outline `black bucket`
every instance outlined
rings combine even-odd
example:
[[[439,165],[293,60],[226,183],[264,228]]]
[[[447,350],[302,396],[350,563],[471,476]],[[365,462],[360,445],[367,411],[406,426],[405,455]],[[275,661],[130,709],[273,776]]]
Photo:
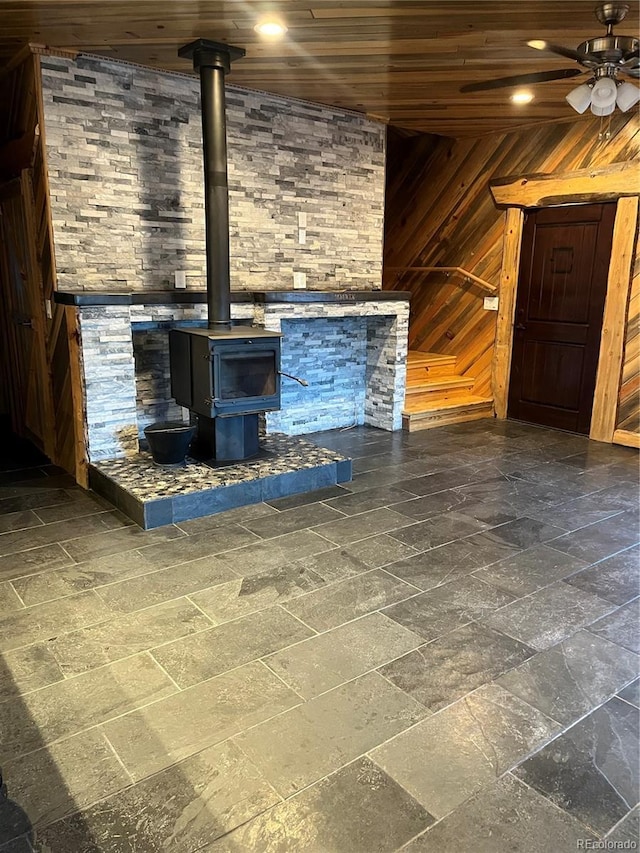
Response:
[[[154,462],[161,465],[179,465],[184,463],[187,451],[195,433],[195,427],[181,422],[157,422],[146,427],[144,431]]]

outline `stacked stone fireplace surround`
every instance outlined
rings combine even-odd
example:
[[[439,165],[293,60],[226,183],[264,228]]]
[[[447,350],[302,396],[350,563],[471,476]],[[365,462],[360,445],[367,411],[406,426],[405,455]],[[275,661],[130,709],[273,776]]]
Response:
[[[145,426],[154,421],[187,417],[171,399],[168,372],[168,328],[178,324],[206,325],[203,289],[205,260],[199,84],[192,75],[166,73],[82,54],[76,58],[42,57],[45,130],[59,298],[76,306],[79,317],[89,459],[94,467],[134,458]],[[281,411],[266,416],[266,434],[296,435],[365,423],[388,430],[400,429],[407,347],[408,301],[386,299],[381,287],[384,192],[385,127],[354,113],[241,89],[230,84],[227,95],[232,296],[232,317],[284,332],[282,369],[308,381],[307,388],[283,377]],[[305,273],[308,301],[286,300],[296,273]],[[187,287],[184,301],[174,287],[176,271],[185,274]],[[348,291],[342,301],[322,302],[319,294]]]

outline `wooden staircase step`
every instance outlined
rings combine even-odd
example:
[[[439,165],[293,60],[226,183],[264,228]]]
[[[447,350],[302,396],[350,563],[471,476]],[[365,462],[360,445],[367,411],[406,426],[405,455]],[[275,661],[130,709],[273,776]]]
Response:
[[[407,382],[412,383],[428,381],[435,377],[454,375],[457,357],[450,355],[443,355],[435,353],[428,353],[417,351],[409,351],[407,362]]]
[[[408,366],[439,366],[450,365],[454,368],[457,358],[455,355],[447,355],[418,351],[408,350],[407,361]]]
[[[441,392],[445,392],[457,389],[470,390],[475,383],[475,379],[471,377],[457,376],[451,376],[437,377],[433,379],[429,378],[426,382],[422,379],[419,383],[416,381],[407,381],[406,392],[407,398],[417,395],[437,394]]]
[[[428,405],[418,399],[405,403],[403,414],[403,430],[414,431],[426,429],[493,416],[493,400],[472,395],[466,394],[453,398],[430,398]]]

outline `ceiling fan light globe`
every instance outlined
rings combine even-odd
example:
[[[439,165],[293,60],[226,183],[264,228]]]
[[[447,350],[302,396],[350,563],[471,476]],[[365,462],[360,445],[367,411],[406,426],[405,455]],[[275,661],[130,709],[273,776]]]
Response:
[[[566,96],[566,100],[575,111],[581,114],[587,110],[591,103],[592,87],[587,84],[582,84],[572,91]]]
[[[616,102],[618,107],[622,112],[626,112],[640,101],[640,89],[629,82],[624,82],[618,87],[617,91]]]
[[[617,93],[617,87],[615,81],[609,77],[602,77],[595,82],[591,94],[591,110],[593,114],[600,116],[605,116],[611,114],[615,108]]]
[[[599,116],[605,116],[609,115],[613,113],[615,109],[615,102],[610,104],[606,104],[602,106],[595,104],[591,103],[591,111],[594,115]]]

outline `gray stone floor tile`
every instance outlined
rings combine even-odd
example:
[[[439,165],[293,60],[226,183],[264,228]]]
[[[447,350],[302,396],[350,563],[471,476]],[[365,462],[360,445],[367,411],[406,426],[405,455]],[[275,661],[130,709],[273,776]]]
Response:
[[[237,574],[242,577],[288,566],[291,562],[329,550],[335,547],[331,542],[309,530],[304,530],[285,534],[270,540],[260,540],[246,546],[227,551],[218,555],[218,560]]]
[[[178,528],[180,536],[176,541],[152,545],[143,549],[141,553],[156,569],[160,569],[203,558],[229,550],[238,548],[260,540],[259,537],[236,523],[223,527],[210,529],[200,533],[187,536]],[[151,533],[155,531],[143,531]],[[163,530],[167,528],[157,528]]]
[[[166,543],[178,538],[182,539],[184,535],[182,531],[172,525],[151,530],[142,530],[135,525],[107,532],[84,536],[65,543],[65,550],[75,561],[79,562],[135,549],[161,542]]]
[[[131,612],[213,587],[221,583],[236,580],[237,576],[231,569],[208,557],[204,557],[188,563],[182,564],[100,587],[97,591],[100,597],[112,610],[120,612]]]
[[[34,848],[31,845],[29,839],[31,835],[30,831],[29,834],[0,845],[0,853],[33,853]],[[19,812],[25,823],[25,826],[28,826],[28,821],[19,807],[15,806],[14,809]],[[8,801],[9,808],[12,808],[12,803]]]
[[[334,521],[344,517],[343,513],[322,503],[314,503],[282,511],[276,514],[243,522],[244,527],[263,539],[267,539]]]
[[[527,517],[523,517],[506,523],[487,531],[482,534],[487,540],[505,544],[522,549],[526,549],[538,544],[552,540],[563,533],[562,529]]]
[[[120,529],[133,525],[132,521],[117,511],[110,511],[87,517],[44,525],[26,530],[0,534],[0,555],[8,555],[41,546],[64,542],[101,533]]]
[[[8,614],[0,618],[0,650],[7,651],[53,636],[111,618],[114,612],[91,590],[78,595],[28,608]]]
[[[400,542],[388,534],[381,534],[372,536],[342,547],[343,552],[363,561],[371,568],[380,568],[396,561],[410,556],[416,553],[415,549]]]
[[[276,604],[283,603],[309,592],[325,587],[327,583],[321,575],[310,569],[305,568],[299,561],[278,567],[256,572],[246,577],[231,581],[191,595],[191,600],[199,606],[214,622],[223,623]]]
[[[485,529],[487,525],[461,513],[455,512],[433,517],[421,522],[413,523],[409,527],[393,532],[393,537],[421,551],[425,551],[465,537]]]
[[[498,678],[499,684],[554,719],[569,725],[629,683],[638,674],[638,658],[630,652],[586,631],[582,630],[556,646],[539,653],[516,668]]]
[[[403,849],[403,853],[448,853],[453,850],[465,853],[556,853],[578,849],[578,842],[597,841],[597,837],[576,820],[555,807],[544,797],[507,775],[479,793],[431,829],[422,834]]]
[[[44,826],[130,785],[130,778],[118,760],[106,739],[96,728],[43,748],[3,765],[3,776],[12,801],[25,811],[33,828]],[[0,797],[0,841],[5,841],[22,828],[13,826],[2,821],[2,800]]]
[[[308,701],[304,704],[237,736],[234,740],[256,765],[282,796],[288,796],[319,779],[412,725],[422,718],[426,712],[422,706],[374,672],[370,673]]]
[[[517,597],[525,596],[577,572],[586,565],[584,561],[558,551],[544,544],[535,546],[511,556],[480,570],[474,572],[475,577],[492,584]]]
[[[617,699],[613,698],[558,737],[550,744],[518,767],[513,773],[601,836],[607,833],[638,803],[640,755],[638,750],[639,720],[637,709]]]
[[[433,822],[432,816],[381,770],[366,758],[361,758],[248,823],[206,848],[206,853],[236,853],[241,850],[256,853],[289,853],[296,851],[313,853],[392,853]]]
[[[73,560],[65,550],[58,544],[54,544],[34,548],[27,551],[0,557],[0,580],[8,580],[53,569],[72,564]]]
[[[380,508],[317,526],[313,530],[335,545],[346,545],[369,536],[395,531],[411,523],[411,520],[401,514],[385,508]]]
[[[25,606],[16,593],[10,582],[0,583],[0,617],[10,612],[22,609]]]
[[[459,580],[447,583],[385,609],[384,613],[391,618],[430,641],[481,617],[491,610],[504,606],[513,600],[511,596],[472,577],[468,576]]]
[[[271,515],[275,515],[278,510],[266,503],[258,503],[239,507],[215,514],[185,521],[179,522],[177,526],[189,535],[205,532],[214,528],[225,527],[232,524],[239,524],[244,525],[245,522]]]
[[[27,606],[38,604],[139,575],[155,571],[157,567],[153,561],[147,558],[144,549],[142,551],[132,550],[100,557],[80,563],[76,563],[17,578],[13,584]],[[67,564],[72,562],[67,557]]]
[[[0,534],[36,527],[45,523],[31,510],[26,510],[19,512],[0,514]]]
[[[619,605],[624,604],[640,594],[640,546],[634,546],[629,549],[606,559],[568,578],[567,582],[576,587]]]
[[[382,486],[374,488],[340,496],[324,502],[326,505],[348,516],[383,507],[388,507],[415,496],[394,486]]]
[[[561,581],[559,581],[486,616],[483,620],[486,624],[515,638],[539,650],[552,646],[609,612],[615,607],[612,603]]]
[[[250,663],[147,706],[106,723],[103,728],[109,740],[134,779],[139,780],[201,751],[300,703],[300,698],[288,688],[262,663]]]
[[[159,647],[152,650],[153,656],[181,688],[188,687],[312,636],[314,632],[280,607],[275,606]]]
[[[138,612],[123,615],[77,631],[70,632],[48,642],[48,646],[65,676],[76,675],[149,649],[154,646],[180,638],[211,627],[212,621],[198,608],[185,598],[167,602]]]
[[[640,807],[637,806],[607,834],[606,840],[618,843],[618,849],[634,849],[633,845],[635,844],[637,850],[638,840],[640,836]],[[623,842],[627,842],[626,847]]]
[[[45,642],[30,645],[26,647],[3,653],[0,659],[0,701],[10,697],[35,690],[63,679],[63,674],[53,654]]]
[[[513,639],[490,629],[478,623],[472,623],[447,634],[381,667],[380,672],[397,686],[434,712],[446,706],[480,686],[523,662],[534,654],[533,650]]]
[[[61,738],[72,735],[143,705],[167,697],[178,689],[147,654],[142,654],[77,677],[53,684],[29,694],[0,703],[0,730],[3,734],[0,750],[0,760],[18,757]]]
[[[371,758],[405,788],[436,818],[442,818],[470,796],[488,785],[558,731],[559,725],[532,707],[493,684],[482,687],[474,693],[429,718],[370,753]],[[416,756],[422,756],[423,760],[416,761]]]
[[[79,496],[75,490],[70,490],[71,501],[52,506],[39,508],[35,510],[36,515],[46,524],[81,517],[85,515],[90,515],[112,509],[111,504],[104,498],[91,491],[82,492]]]
[[[311,698],[358,676],[419,646],[423,639],[380,613],[372,613],[271,655],[264,660],[268,666],[305,699]]]
[[[286,497],[267,501],[267,505],[276,510],[281,511],[308,504],[314,503],[318,501],[327,501],[335,497],[344,496],[350,494],[349,488],[346,484],[326,487],[312,491],[293,495]]]
[[[640,708],[640,679],[636,679],[635,681],[620,691],[617,695],[622,699]]]
[[[636,654],[640,654],[640,631],[638,627],[640,623],[640,598],[632,601],[586,627],[590,632],[598,636],[606,639]]]
[[[386,571],[424,591],[431,589],[453,580],[461,578],[477,569],[477,563],[474,550],[465,545],[465,540],[458,540],[411,556],[385,566]]]
[[[416,521],[422,521],[455,510],[467,513],[466,505],[475,501],[475,498],[470,498],[462,492],[449,489],[421,497],[415,497],[406,495],[404,499],[398,498],[401,503],[397,502],[391,505],[392,509]]]
[[[551,544],[553,548],[575,556],[589,563],[593,563],[613,555],[639,542],[640,540],[637,512],[626,512],[557,538]]]
[[[407,598],[418,593],[415,588],[381,570],[373,570],[305,595],[284,604],[285,608],[315,630],[324,631],[368,613]]]
[[[425,496],[471,483],[483,481],[487,477],[477,473],[475,466],[469,465],[450,469],[405,481],[398,482],[398,487],[411,492],[416,495]]]
[[[42,847],[54,851],[109,851],[113,853],[130,853],[133,849],[143,852],[170,850],[176,853],[191,853],[249,820],[281,800],[243,753],[228,742],[207,749],[143,781],[83,812],[54,824],[37,835]]]

